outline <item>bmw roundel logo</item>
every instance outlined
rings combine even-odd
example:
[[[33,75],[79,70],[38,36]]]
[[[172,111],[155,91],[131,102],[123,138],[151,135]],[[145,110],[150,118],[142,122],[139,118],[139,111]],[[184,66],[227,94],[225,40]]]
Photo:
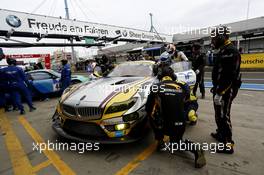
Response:
[[[12,27],[13,27],[17,28],[21,26],[21,21],[17,16],[13,15],[8,15],[6,18],[6,20],[7,24],[11,26]]]
[[[126,37],[127,37],[128,34],[126,30],[125,29],[122,33],[123,36]]]

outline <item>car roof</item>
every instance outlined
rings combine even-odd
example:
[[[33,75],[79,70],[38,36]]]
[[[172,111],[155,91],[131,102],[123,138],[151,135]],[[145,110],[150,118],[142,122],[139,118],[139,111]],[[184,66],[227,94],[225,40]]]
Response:
[[[153,65],[156,63],[154,61],[146,60],[142,60],[138,61],[127,61],[120,64],[140,64],[140,63]]]
[[[50,72],[50,70],[46,69],[41,69],[39,70],[34,70],[26,72],[29,73],[41,72],[45,71],[46,72]]]

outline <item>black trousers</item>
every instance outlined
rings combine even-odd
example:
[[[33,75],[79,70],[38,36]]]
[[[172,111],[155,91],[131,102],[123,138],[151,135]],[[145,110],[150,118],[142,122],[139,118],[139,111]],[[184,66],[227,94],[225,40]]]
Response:
[[[171,128],[166,128],[166,126],[162,128],[159,128],[158,126],[152,118],[150,116],[150,123],[153,130],[154,131],[155,139],[159,141],[164,139],[164,135],[168,135],[170,140],[170,143],[176,143],[180,144],[180,142],[186,145],[186,147],[182,150],[180,151],[190,151],[191,153],[196,154],[199,149],[195,145],[192,141],[185,139],[184,141],[183,136],[185,131],[186,125],[184,121],[183,125],[170,127]]]
[[[231,114],[231,109],[232,103],[238,92],[238,88],[235,88],[231,87],[222,97],[222,104],[220,105],[215,105],[214,103],[215,117],[215,121],[217,126],[217,130],[218,134],[220,134],[221,139],[223,139],[223,142],[227,143],[233,141],[232,138],[232,133]],[[215,94],[214,95],[215,97]]]
[[[196,82],[194,86],[193,91],[193,92],[196,97],[196,93],[199,85],[200,91],[201,94],[205,94],[204,79],[204,72],[200,72],[196,77]]]

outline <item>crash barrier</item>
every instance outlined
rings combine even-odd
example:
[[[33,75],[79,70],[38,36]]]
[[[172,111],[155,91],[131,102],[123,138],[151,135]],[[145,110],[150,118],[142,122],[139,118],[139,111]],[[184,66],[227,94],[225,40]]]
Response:
[[[255,53],[253,54],[241,54],[241,68],[264,68],[264,53]]]

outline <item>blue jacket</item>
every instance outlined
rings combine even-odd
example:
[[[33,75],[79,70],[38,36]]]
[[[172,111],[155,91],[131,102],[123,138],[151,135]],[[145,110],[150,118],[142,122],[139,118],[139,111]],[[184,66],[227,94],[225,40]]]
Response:
[[[63,66],[61,73],[61,82],[63,82],[68,81],[66,82],[71,81],[71,69],[69,64],[65,64],[67,65]]]
[[[21,70],[23,69],[16,66],[9,66],[2,69],[3,74],[4,72],[4,77],[5,77],[9,84],[15,84],[13,83],[20,84],[28,83],[28,81],[24,72],[25,71]]]
[[[1,91],[3,87],[4,88],[6,85],[7,87],[7,82],[6,75],[5,77],[2,67],[0,70],[0,83]]]

